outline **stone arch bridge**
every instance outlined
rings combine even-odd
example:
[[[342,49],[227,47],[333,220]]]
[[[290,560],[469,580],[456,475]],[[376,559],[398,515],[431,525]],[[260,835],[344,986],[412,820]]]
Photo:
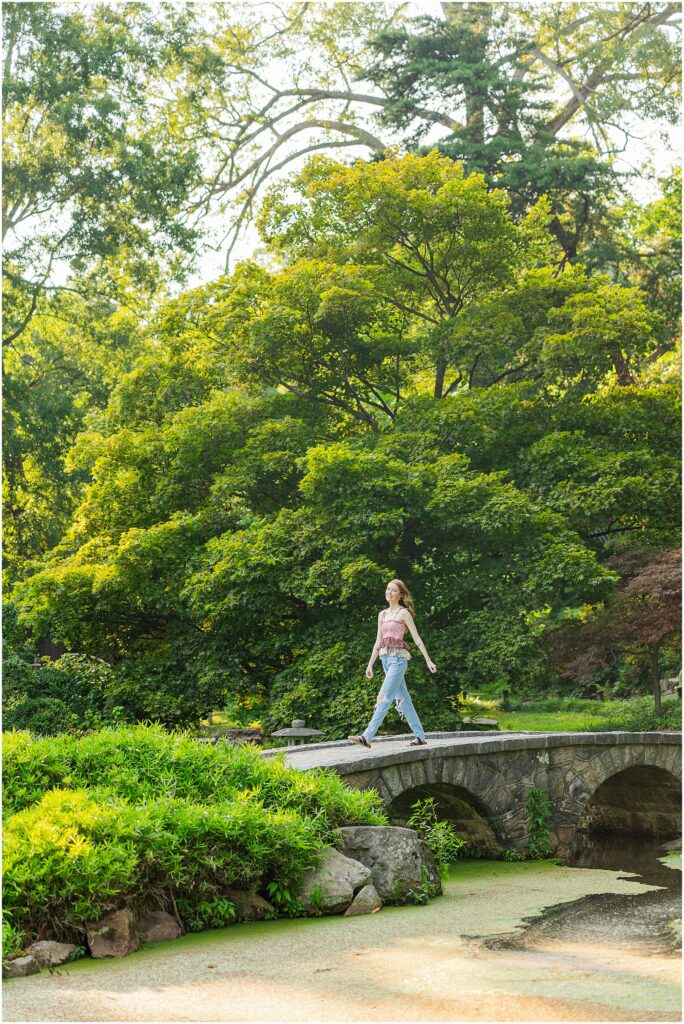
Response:
[[[408,747],[409,736],[376,738],[370,751],[342,740],[286,749],[286,763],[303,770],[319,767],[333,768],[350,786],[377,789],[394,824],[406,822],[412,802],[430,796],[436,800],[440,816],[456,822],[471,846],[486,848],[494,844],[515,849],[525,847],[528,838],[525,799],[531,786],[546,790],[551,802],[553,839],[559,852],[567,852],[578,827],[672,839],[681,833],[681,733],[652,732],[548,733],[430,733],[427,747]],[[283,750],[263,751],[265,757],[274,756]]]

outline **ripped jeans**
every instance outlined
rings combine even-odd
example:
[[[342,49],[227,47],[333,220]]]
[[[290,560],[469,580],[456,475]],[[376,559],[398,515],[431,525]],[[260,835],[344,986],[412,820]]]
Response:
[[[424,740],[425,734],[422,725],[414,707],[404,680],[407,664],[407,659],[393,655],[382,655],[381,660],[386,675],[378,695],[373,716],[363,735],[370,742],[375,735],[389,709],[392,701],[396,701],[396,709],[401,718],[405,720],[417,738]]]

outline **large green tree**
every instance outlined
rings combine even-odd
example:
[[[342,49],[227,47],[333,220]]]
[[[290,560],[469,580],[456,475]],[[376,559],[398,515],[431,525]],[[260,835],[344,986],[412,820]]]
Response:
[[[110,699],[130,714],[183,724],[232,697],[261,701],[268,724],[304,714],[336,736],[356,725],[372,704],[373,692],[361,672],[372,637],[374,616],[387,576],[406,577],[418,599],[421,627],[441,672],[426,678],[418,667],[426,723],[433,728],[454,723],[450,699],[465,685],[543,683],[550,677],[539,635],[545,626],[607,598],[616,576],[599,563],[616,538],[663,539],[676,534],[677,460],[671,431],[677,400],[675,384],[640,382],[653,344],[654,320],[638,293],[572,267],[562,273],[530,265],[545,249],[542,215],[517,225],[508,217],[506,199],[444,157],[398,157],[351,167],[317,160],[287,195],[274,195],[265,212],[265,233],[282,265],[268,271],[248,263],[229,277],[165,304],[150,329],[154,344],[113,390],[106,413],[78,440],[70,464],[93,476],[67,533],[40,571],[15,589],[28,628],[115,662]],[[467,366],[470,378],[435,395],[434,378],[445,351],[452,371]],[[399,355],[402,399],[387,412],[373,402],[393,403],[392,378]],[[494,370],[526,360],[521,375]],[[398,327],[408,346],[400,351]]]
[[[227,228],[234,241],[265,183],[307,153],[351,147],[353,153],[377,158],[391,145],[437,147],[511,191],[518,213],[547,193],[553,204],[552,228],[568,260],[585,251],[608,217],[608,207],[622,183],[611,162],[629,146],[643,119],[656,120],[663,129],[677,122],[680,60],[678,38],[680,7],[675,3],[458,3],[442,3],[442,17],[412,17],[402,4],[296,4],[275,15],[275,23],[249,21],[249,43],[219,18],[208,46],[214,60],[202,88],[206,98],[197,114],[203,133],[212,140],[208,203],[238,202],[238,217]],[[224,98],[229,88],[241,101],[226,106]]]
[[[64,459],[88,413],[105,405],[113,383],[132,366],[141,349],[138,337],[150,297],[169,276],[179,276],[193,255],[199,237],[188,219],[188,201],[201,176],[196,146],[179,128],[176,89],[195,60],[189,45],[193,39],[189,14],[140,4],[77,6],[11,2],[3,6],[3,295],[4,477],[5,578],[13,581],[60,539],[77,498],[82,476],[66,473]]]
[[[84,11],[50,3],[11,3],[4,5],[3,129],[3,220],[5,301],[3,343],[13,344],[25,330],[46,294],[54,294],[70,271],[90,282],[102,294],[120,296],[128,287],[125,272],[148,286],[164,266],[177,270],[180,258],[191,251],[195,236],[184,218],[186,199],[200,176],[196,151],[174,127],[174,103],[163,101],[159,92],[165,80],[176,77],[191,36],[188,17],[163,7],[154,11],[145,4],[99,5]]]
[[[87,298],[65,291],[59,301],[47,307],[42,304],[16,343],[6,348],[3,363],[3,451],[4,577],[7,585],[30,572],[62,537],[88,474],[70,471],[66,455],[86,423],[105,407],[111,390],[145,348],[146,340],[140,328],[140,317],[106,299]]]
[[[273,188],[265,203],[260,225],[264,239],[290,258],[323,257],[335,263],[358,265],[385,302],[408,316],[420,340],[424,368],[432,375],[434,396],[440,399],[466,384],[471,367],[456,358],[452,342],[464,317],[487,296],[513,282],[519,272],[547,253],[544,226],[548,211],[541,200],[519,225],[509,215],[507,194],[501,190],[489,191],[481,174],[466,175],[459,164],[433,153],[423,157],[414,155],[394,156],[375,164],[358,161],[349,167],[326,158],[314,158],[303,172],[281,188]]]

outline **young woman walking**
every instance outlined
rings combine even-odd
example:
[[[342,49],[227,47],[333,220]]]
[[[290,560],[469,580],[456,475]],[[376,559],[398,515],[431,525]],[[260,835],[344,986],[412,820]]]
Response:
[[[377,698],[375,710],[370,722],[362,734],[348,736],[349,740],[368,749],[393,700],[401,718],[405,719],[416,737],[409,745],[416,746],[426,744],[425,732],[411,700],[404,678],[410,654],[408,647],[403,638],[407,628],[422,654],[431,673],[436,672],[436,667],[430,658],[416,629],[413,617],[413,600],[405,584],[400,579],[394,579],[387,586],[385,595],[389,608],[381,610],[378,616],[378,625],[376,641],[365,673],[368,679],[373,679],[373,668],[376,658],[380,656],[385,673],[385,677]]]

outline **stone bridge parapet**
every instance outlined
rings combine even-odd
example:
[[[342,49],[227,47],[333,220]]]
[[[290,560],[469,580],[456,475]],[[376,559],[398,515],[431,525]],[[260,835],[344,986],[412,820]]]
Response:
[[[569,846],[579,822],[606,826],[618,831],[641,831],[670,838],[681,829],[681,812],[678,794],[682,771],[681,733],[655,732],[539,733],[429,733],[427,747],[407,747],[410,736],[377,738],[370,751],[343,740],[288,749],[285,753],[287,764],[305,770],[315,767],[331,767],[350,785],[362,789],[376,789],[392,817],[402,816],[411,801],[433,794],[445,809],[451,804],[455,820],[459,820],[458,807],[469,806],[491,830],[498,844],[516,849],[525,847],[528,837],[525,799],[531,786],[547,791],[551,802],[554,839],[560,852]],[[264,751],[267,758],[283,751]]]

